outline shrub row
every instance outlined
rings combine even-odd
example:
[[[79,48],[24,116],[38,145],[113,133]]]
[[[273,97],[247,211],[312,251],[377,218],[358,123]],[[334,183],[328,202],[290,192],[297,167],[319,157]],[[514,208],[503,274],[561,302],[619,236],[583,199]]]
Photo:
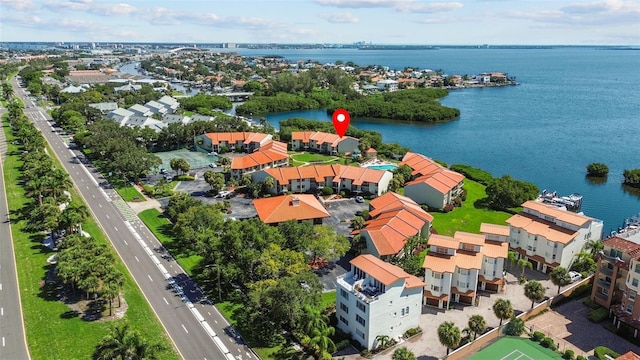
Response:
[[[598,323],[606,319],[609,315],[609,310],[608,310],[604,308],[599,308],[589,312],[587,316],[588,320],[589,320],[595,323]]]
[[[606,356],[604,355],[609,355],[610,357],[615,358],[619,357],[620,355],[611,349],[607,347],[603,346],[599,346],[595,348],[594,353],[597,359],[602,360],[607,360]]]
[[[484,170],[467,165],[463,164],[452,164],[450,168],[452,170],[462,174],[466,177],[482,184],[487,185],[493,180],[492,174]]]

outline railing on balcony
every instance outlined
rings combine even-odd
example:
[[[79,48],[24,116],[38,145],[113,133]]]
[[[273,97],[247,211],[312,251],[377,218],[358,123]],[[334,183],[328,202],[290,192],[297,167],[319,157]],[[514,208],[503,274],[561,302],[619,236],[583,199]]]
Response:
[[[596,297],[605,301],[609,300],[608,299],[608,295],[602,294],[604,293],[596,292],[595,294],[595,298]]]
[[[604,288],[609,289],[610,289],[612,284],[611,282],[608,282],[602,279],[598,279],[598,284]]]
[[[612,275],[613,273],[613,269],[606,266],[601,266],[600,268],[600,272],[607,275]]]

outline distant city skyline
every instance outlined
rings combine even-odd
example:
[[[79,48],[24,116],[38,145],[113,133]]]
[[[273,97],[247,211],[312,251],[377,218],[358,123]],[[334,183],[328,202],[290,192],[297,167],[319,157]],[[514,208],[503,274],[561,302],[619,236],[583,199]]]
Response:
[[[155,42],[200,43],[347,43],[362,41],[383,44],[441,44],[464,45],[472,44],[551,45],[640,45],[640,0],[589,0],[527,1],[493,0],[428,1],[420,0],[328,0],[278,1],[256,0],[224,1],[202,0],[171,1],[125,0],[118,2],[91,0],[0,0],[0,41],[51,42]]]

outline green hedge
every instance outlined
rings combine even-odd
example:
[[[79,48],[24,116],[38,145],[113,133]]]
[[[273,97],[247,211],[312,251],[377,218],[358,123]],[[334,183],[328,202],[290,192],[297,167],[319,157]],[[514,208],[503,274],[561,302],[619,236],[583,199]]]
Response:
[[[593,310],[588,313],[587,318],[591,321],[595,323],[598,323],[606,319],[609,315],[609,310],[604,308],[598,308],[600,309]]]
[[[534,342],[539,342],[545,338],[545,334],[539,331],[535,331],[531,336],[531,340],[536,341]]]
[[[462,174],[466,177],[482,184],[487,185],[493,180],[492,174],[484,170],[467,165],[463,164],[452,164],[450,168],[452,170]]]
[[[616,358],[620,356],[620,354],[619,354],[607,347],[603,346],[599,346],[595,348],[594,353],[597,359],[602,360],[607,360],[606,356],[604,355],[608,355],[612,357],[612,358]]]

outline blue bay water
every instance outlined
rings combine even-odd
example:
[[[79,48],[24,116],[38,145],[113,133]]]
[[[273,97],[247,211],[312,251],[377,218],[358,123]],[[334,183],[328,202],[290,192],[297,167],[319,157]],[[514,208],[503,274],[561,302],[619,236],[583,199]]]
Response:
[[[621,225],[624,219],[640,212],[640,192],[622,188],[623,169],[640,168],[640,51],[603,50],[563,48],[559,49],[448,49],[417,51],[362,51],[351,49],[329,50],[260,50],[238,49],[240,55],[276,54],[293,61],[311,59],[321,62],[352,61],[360,65],[375,64],[397,69],[409,66],[420,68],[440,69],[449,74],[472,74],[488,71],[501,71],[515,77],[521,85],[495,89],[468,89],[452,91],[441,103],[461,110],[460,119],[448,123],[432,125],[403,123],[371,119],[352,119],[352,124],[358,128],[375,130],[381,133],[385,142],[397,142],[415,151],[449,163],[464,163],[487,170],[497,176],[508,174],[516,178],[533,182],[542,189],[554,190],[564,195],[576,192],[584,194],[583,211],[587,215],[604,220],[607,233]],[[605,162],[611,171],[606,184],[590,184],[585,177],[585,166],[591,162]],[[296,116],[325,121],[331,121],[324,111],[302,111],[268,115],[267,119],[276,126],[279,121]]]

